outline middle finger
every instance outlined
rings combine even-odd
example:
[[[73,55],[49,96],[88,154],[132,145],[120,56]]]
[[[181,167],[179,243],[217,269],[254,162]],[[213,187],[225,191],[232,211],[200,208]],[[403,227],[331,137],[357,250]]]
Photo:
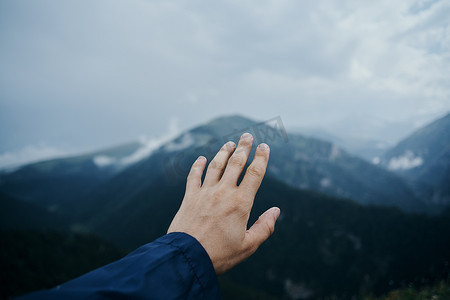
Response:
[[[221,181],[229,182],[236,185],[239,178],[244,168],[251,150],[253,139],[252,135],[248,133],[244,133],[241,137],[236,149],[229,159],[226,168],[222,177]]]

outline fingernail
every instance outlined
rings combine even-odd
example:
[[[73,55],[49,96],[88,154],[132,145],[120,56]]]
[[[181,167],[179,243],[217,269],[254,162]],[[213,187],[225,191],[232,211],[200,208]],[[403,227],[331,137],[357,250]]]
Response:
[[[203,156],[199,156],[197,159],[197,161],[204,161],[207,159]]]
[[[228,141],[225,145],[226,148],[231,149],[235,148],[236,145],[235,144],[233,141]]]
[[[278,208],[273,209],[273,212],[272,212],[275,219],[276,220],[277,220],[280,214],[280,209]]]
[[[267,150],[268,148],[269,150],[269,146],[267,144],[263,143],[259,144],[258,148],[263,151]]]
[[[241,139],[248,139],[253,138],[251,134],[249,133],[245,133],[241,135]]]

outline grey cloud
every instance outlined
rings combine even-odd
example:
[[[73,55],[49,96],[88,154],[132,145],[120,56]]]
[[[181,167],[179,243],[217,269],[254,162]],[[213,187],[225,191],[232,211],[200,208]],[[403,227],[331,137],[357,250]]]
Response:
[[[289,1],[193,1],[179,2],[134,0],[126,1],[41,1],[5,0],[0,3],[0,65],[0,153],[43,142],[58,148],[91,149],[130,140],[141,134],[157,136],[166,130],[168,119],[172,116],[179,118],[181,130],[223,114],[240,113],[260,120],[281,115],[287,126],[312,125],[327,126],[355,114],[365,114],[390,121],[415,122],[419,119],[430,119],[450,109],[449,58],[448,1],[436,1],[431,5],[422,5],[423,1]]]

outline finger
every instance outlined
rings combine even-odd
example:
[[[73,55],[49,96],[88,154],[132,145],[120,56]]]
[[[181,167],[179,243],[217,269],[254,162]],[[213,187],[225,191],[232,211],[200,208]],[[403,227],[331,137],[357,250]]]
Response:
[[[280,209],[276,207],[272,207],[261,215],[258,219],[247,232],[246,239],[246,246],[248,250],[249,248],[251,253],[255,252],[259,246],[273,234],[275,226],[276,221],[280,214]]]
[[[239,187],[243,191],[247,194],[253,199],[255,196],[265,174],[268,162],[270,150],[267,144],[263,143],[257,147],[253,161],[247,169],[244,177]]]
[[[193,164],[191,168],[187,178],[186,189],[186,193],[192,193],[197,191],[201,186],[201,179],[203,172],[204,169],[206,165],[206,158],[202,156],[199,156],[195,162]]]
[[[251,148],[253,140],[252,135],[248,133],[244,133],[241,137],[236,149],[229,159],[226,168],[222,177],[222,180],[229,182],[236,185],[239,178],[244,168],[248,158]]]
[[[228,160],[236,148],[235,142],[230,141],[225,144],[221,148],[209,165],[205,177],[203,185],[207,186],[216,184],[221,178]]]

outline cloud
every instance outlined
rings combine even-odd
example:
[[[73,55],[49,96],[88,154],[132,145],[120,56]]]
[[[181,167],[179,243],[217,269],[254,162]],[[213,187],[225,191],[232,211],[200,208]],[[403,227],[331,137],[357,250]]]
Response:
[[[149,138],[145,136],[141,136],[139,140],[141,146],[135,151],[131,154],[127,156],[116,158],[108,156],[103,155],[99,155],[93,158],[93,162],[100,168],[101,168],[113,165],[119,168],[123,168],[140,161],[150,156],[152,152],[173,139],[179,134],[180,130],[179,131],[178,119],[175,117],[171,117],[169,120],[169,124],[166,132],[159,137]]]
[[[104,155],[98,155],[93,158],[93,160],[94,164],[98,167],[101,168],[116,164],[117,159],[116,158]]]
[[[121,159],[119,163],[120,165],[125,166],[135,163],[149,156],[153,151],[157,149],[164,144],[175,138],[180,132],[178,122],[178,120],[175,116],[169,119],[169,124],[167,132],[160,137],[154,138],[141,137],[140,141],[142,145],[139,149],[132,154],[128,156]]]
[[[174,151],[179,151],[187,148],[193,145],[194,143],[195,142],[193,137],[188,133],[187,133],[183,135],[180,141],[176,143],[177,142],[173,141],[167,144],[164,149],[171,152]]]
[[[142,132],[152,135],[165,130],[165,122],[171,116],[178,117],[183,130],[219,115],[242,113],[257,119],[265,119],[278,114],[292,126],[309,124],[325,126],[355,113],[371,115],[391,121],[407,121],[412,123],[421,118],[429,120],[450,109],[450,18],[450,2],[417,0],[343,1],[320,0],[299,1],[289,0],[204,2],[195,0],[182,2],[132,0],[126,1],[41,1],[24,5],[21,1],[8,0],[0,2],[0,38],[2,42],[0,78],[0,135],[3,148],[27,145],[35,137],[52,145],[67,136],[76,147],[96,147],[124,141]]]
[[[7,152],[0,154],[0,169],[12,169],[20,166],[26,164],[43,160],[57,157],[61,157],[67,155],[68,153],[62,150],[42,144],[35,146],[27,146],[16,152]]]
[[[404,155],[397,157],[391,158],[388,165],[388,169],[391,170],[406,170],[414,168],[422,165],[423,164],[423,160],[421,157],[417,156],[417,157],[410,151],[406,151]]]
[[[149,156],[151,153],[162,145],[174,139],[180,132],[177,117],[170,117],[169,120],[166,132],[157,137],[149,138],[145,136],[141,136],[139,139],[141,146],[131,154],[123,157],[114,157],[101,154],[93,157],[93,163],[101,168],[113,165],[120,168],[133,164]],[[7,152],[0,154],[0,170],[12,170],[24,165],[31,163],[50,159],[66,157],[77,153],[65,151],[54,147],[50,147],[42,143],[40,144],[27,146],[16,152]]]

